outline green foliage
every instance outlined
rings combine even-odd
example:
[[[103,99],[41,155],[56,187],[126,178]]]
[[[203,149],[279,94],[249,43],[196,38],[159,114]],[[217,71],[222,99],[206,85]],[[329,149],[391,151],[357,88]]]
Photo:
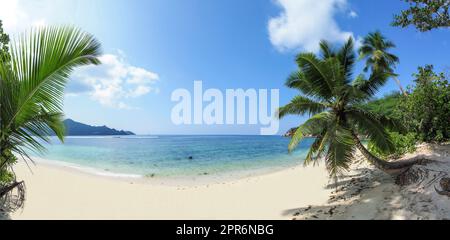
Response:
[[[366,72],[370,70],[375,71],[383,71],[391,74],[391,76],[396,82],[402,94],[406,94],[400,82],[397,78],[397,74],[394,73],[394,69],[399,62],[400,61],[398,57],[389,51],[397,46],[385,37],[379,31],[375,31],[377,32],[369,33],[363,40],[362,45],[359,50],[360,58],[365,60],[366,62],[364,71]]]
[[[450,27],[450,18],[449,14],[450,0],[403,0],[409,3],[409,9],[403,11],[398,15],[395,16],[395,21],[391,24],[394,26],[399,26],[404,28],[410,25],[414,25],[419,31],[424,32],[429,31],[436,28],[445,27]]]
[[[394,119],[398,119],[399,120],[401,118],[398,109],[400,102],[403,97],[400,93],[396,92],[391,94],[387,95],[382,98],[371,101],[365,106],[371,111],[377,114],[386,116],[387,117]]]
[[[9,60],[9,46],[10,40],[9,35],[4,32],[2,20],[0,20],[0,61],[4,62]]]
[[[1,169],[0,172],[0,187],[3,186],[5,186],[10,183],[14,180],[14,176],[12,172],[7,170],[8,169]]]
[[[403,96],[397,93],[391,94],[379,99],[370,102],[364,107],[375,113],[383,115],[401,121],[406,128],[408,133],[405,137],[409,137],[405,141],[414,136],[417,141],[426,142],[444,142],[450,140],[450,88],[447,76],[443,73],[436,74],[433,70],[433,66],[429,65],[423,67],[419,67],[418,73],[414,74],[416,86],[410,87],[408,96]],[[378,154],[378,156],[388,156],[389,154]],[[397,146],[401,149],[405,147],[401,145]],[[400,155],[404,152],[401,150],[397,155]],[[375,153],[377,150],[372,149]]]
[[[382,150],[375,145],[371,142],[369,142],[368,147],[370,152],[376,156],[382,158],[400,158],[405,154],[414,152],[416,150],[417,138],[416,133],[408,133],[404,135],[396,132],[390,132],[389,134],[392,141],[394,145],[394,149],[391,151],[386,151]]]
[[[9,61],[0,61],[0,178],[5,182],[12,177],[9,171],[17,160],[13,154],[18,154],[28,159],[27,150],[41,152],[45,150],[42,143],[51,141],[49,136],[55,133],[62,141],[64,136],[63,111],[63,103],[65,86],[72,71],[77,67],[94,64],[99,64],[98,56],[100,56],[100,44],[93,36],[73,27],[48,27],[30,30],[13,41],[9,50]]]
[[[321,52],[319,56],[312,53],[302,53],[297,56],[298,71],[291,75],[287,81],[286,86],[300,91],[301,95],[297,96],[287,105],[279,109],[279,116],[308,114],[313,116],[296,130],[289,145],[289,151],[293,151],[298,145],[301,140],[310,135],[317,136],[305,160],[305,164],[315,164],[321,157],[325,158],[326,165],[331,177],[336,177],[349,168],[357,145],[357,133],[366,136],[382,151],[390,151],[394,148],[386,128],[396,129],[397,125],[394,121],[380,114],[374,113],[362,106],[375,95],[379,88],[384,85],[391,74],[383,68],[373,68],[368,79],[362,74],[353,80],[353,72],[357,59],[352,38],[340,49],[336,50],[326,41],[320,43]]]
[[[7,62],[8,60],[9,62],[9,44],[10,42],[9,35],[4,32],[2,20],[0,20],[0,61],[2,64]],[[0,167],[0,186],[5,185],[13,180],[13,173],[9,171],[9,169],[2,167]],[[3,165],[10,164],[15,157],[10,155],[10,153],[5,151],[5,153],[0,155],[0,164],[5,163]],[[1,107],[2,106],[0,102],[0,109]],[[1,115],[0,117],[0,123],[1,121]],[[5,157],[1,157],[3,155]]]
[[[450,87],[449,82],[444,73],[437,74],[433,70],[433,65],[428,65],[424,67],[419,67],[419,72],[413,76],[415,76],[416,87],[410,90],[410,95],[406,98],[402,98],[399,108],[403,121],[408,128],[410,132],[416,132],[419,140],[427,142],[442,142],[450,140]]]
[[[8,184],[14,181],[14,173],[9,170],[11,169],[7,168],[0,168],[0,186],[3,186]],[[6,150],[1,154],[0,159],[0,163],[4,163],[5,166],[10,166],[16,163],[17,161],[17,157],[13,155],[10,151]]]
[[[366,72],[371,69],[374,71],[381,70],[385,70],[388,72],[393,72],[393,68],[399,63],[399,58],[393,54],[389,53],[389,50],[396,47],[394,43],[388,40],[378,31],[368,34],[363,40],[361,48],[359,49],[360,59],[366,59],[366,65],[364,71]]]

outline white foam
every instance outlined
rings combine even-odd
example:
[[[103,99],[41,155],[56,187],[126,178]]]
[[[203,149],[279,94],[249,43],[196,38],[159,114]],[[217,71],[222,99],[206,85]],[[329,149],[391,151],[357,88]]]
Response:
[[[108,177],[119,178],[134,179],[143,178],[143,175],[133,174],[116,173],[98,169],[90,167],[82,166],[77,164],[60,161],[55,160],[51,160],[39,158],[33,158],[33,159],[36,163],[40,163],[52,166],[54,166],[73,169],[81,172],[99,176]]]
[[[159,137],[157,136],[67,136],[66,139],[159,139]]]

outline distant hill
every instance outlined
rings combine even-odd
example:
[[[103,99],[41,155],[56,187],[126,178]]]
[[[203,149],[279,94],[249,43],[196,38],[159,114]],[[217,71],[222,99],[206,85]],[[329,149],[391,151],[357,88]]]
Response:
[[[135,135],[133,132],[113,129],[109,128],[106,126],[92,126],[77,122],[71,119],[66,119],[64,123],[66,127],[66,135],[69,136],[109,136],[130,135]]]

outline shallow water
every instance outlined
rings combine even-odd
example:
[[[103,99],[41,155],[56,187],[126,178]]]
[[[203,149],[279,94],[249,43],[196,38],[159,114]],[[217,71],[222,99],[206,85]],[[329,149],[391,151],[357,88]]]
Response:
[[[303,162],[309,147],[314,139],[305,139],[293,154],[288,154],[287,149],[289,139],[277,136],[152,136],[128,136],[124,137],[68,137],[63,145],[54,139],[52,145],[48,145],[48,151],[43,155],[36,155],[47,160],[71,164],[111,173],[137,175],[151,177],[186,177],[222,174],[230,172],[243,171],[275,170],[295,166]]]

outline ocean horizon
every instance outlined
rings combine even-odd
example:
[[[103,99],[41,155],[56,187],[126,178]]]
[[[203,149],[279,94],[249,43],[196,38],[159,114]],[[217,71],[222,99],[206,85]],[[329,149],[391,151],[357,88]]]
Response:
[[[312,139],[305,139],[294,153],[289,154],[287,149],[290,139],[280,136],[234,135],[137,135],[133,136],[67,136],[64,143],[60,143],[56,138],[52,137],[51,144],[46,144],[47,150],[44,154],[31,153],[30,156],[43,160],[48,163],[67,166],[99,175],[122,177],[171,178],[193,178],[210,176],[227,175],[238,173],[250,174],[265,171],[274,171],[296,166],[302,164],[313,141]]]

